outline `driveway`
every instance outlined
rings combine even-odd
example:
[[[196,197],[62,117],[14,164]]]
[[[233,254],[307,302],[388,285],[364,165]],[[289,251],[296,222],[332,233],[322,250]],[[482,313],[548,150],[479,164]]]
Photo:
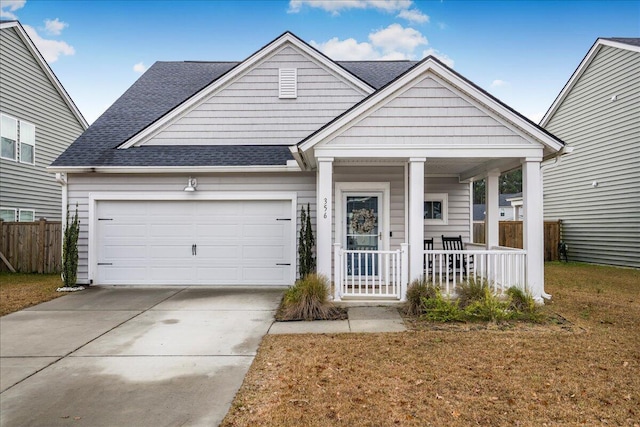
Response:
[[[273,316],[283,292],[275,289],[165,288],[103,288],[97,287],[73,294],[0,318],[0,426],[33,426],[216,426],[223,419],[257,351],[258,345],[273,323]]]

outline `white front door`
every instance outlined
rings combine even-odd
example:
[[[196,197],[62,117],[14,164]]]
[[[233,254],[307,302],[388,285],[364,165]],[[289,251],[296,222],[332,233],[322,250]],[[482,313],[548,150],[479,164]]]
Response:
[[[343,192],[344,220],[343,226],[345,246],[345,250],[364,251],[375,251],[385,248],[385,232],[382,225],[383,203],[383,192]],[[377,264],[373,263],[374,254],[366,254],[347,258],[347,275],[378,275]]]

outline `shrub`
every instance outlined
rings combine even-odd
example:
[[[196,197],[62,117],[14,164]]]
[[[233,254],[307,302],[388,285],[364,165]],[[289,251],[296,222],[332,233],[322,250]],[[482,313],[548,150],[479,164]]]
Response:
[[[537,322],[541,321],[543,316],[535,302],[531,294],[515,286],[509,288],[506,292],[509,298],[509,308],[515,312],[515,316],[519,319]]]
[[[299,234],[298,245],[299,271],[299,277],[303,278],[315,271],[316,264],[315,260],[314,251],[315,240],[313,234],[311,225],[310,208],[308,203],[306,213],[304,207],[301,208],[301,225]]]
[[[276,316],[276,320],[329,320],[339,318],[344,318],[344,311],[334,305],[329,300],[329,282],[327,278],[321,275],[315,274],[309,274],[303,278],[300,279],[291,287],[285,292],[280,308]]]
[[[407,300],[404,306],[404,310],[407,315],[416,316],[424,313],[424,307],[423,298],[436,298],[437,289],[424,278],[414,280],[410,283],[407,289]]]
[[[466,282],[462,283],[455,289],[458,297],[459,306],[464,309],[472,303],[483,300],[488,291],[490,293],[488,282],[482,278],[475,279],[470,277]]]
[[[502,321],[507,320],[513,317],[513,313],[509,308],[509,301],[503,301],[497,296],[492,293],[488,287],[484,287],[484,296],[479,300],[471,301],[465,309],[464,308],[465,313],[470,320],[479,320]]]
[[[423,297],[422,302],[424,313],[420,318],[431,321],[443,322],[462,321],[464,320],[464,313],[460,308],[457,300],[450,300],[443,297],[439,289],[435,289],[435,297]]]
[[[65,287],[73,287],[77,286],[78,252],[79,221],[78,218],[78,207],[76,204],[76,210],[74,215],[70,222],[68,211],[67,214],[67,220],[63,238],[63,253],[62,278]]]

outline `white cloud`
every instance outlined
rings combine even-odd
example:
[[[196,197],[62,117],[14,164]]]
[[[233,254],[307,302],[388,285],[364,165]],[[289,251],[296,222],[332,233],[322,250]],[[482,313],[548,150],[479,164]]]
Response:
[[[418,46],[428,44],[428,40],[418,31],[412,28],[404,28],[398,24],[393,24],[382,30],[369,34],[369,39],[374,46],[383,50],[385,54],[396,52],[412,53]]]
[[[53,19],[55,20],[51,20],[49,19],[45,20],[45,30],[48,34],[53,35],[60,35],[63,29],[64,29],[69,26],[68,25],[67,23],[61,21],[57,18]]]
[[[400,12],[397,16],[399,17],[415,23],[428,23],[430,19],[429,16],[416,9],[405,9],[400,11]]]
[[[18,18],[13,12],[25,6],[26,0],[0,0],[0,18],[11,20],[17,20]]]
[[[144,73],[147,69],[143,62],[139,62],[133,66],[133,71],[139,73]]]
[[[57,61],[60,55],[75,55],[75,49],[64,41],[60,41],[42,38],[33,27],[27,25],[23,25],[25,30],[40,52],[46,61],[50,63]]]
[[[511,84],[508,82],[503,80],[497,79],[491,83],[491,87],[497,88],[498,87],[503,87],[508,86]]]
[[[447,55],[442,53],[435,49],[431,48],[428,49],[424,51],[423,52],[423,57],[429,56],[433,56],[451,68],[454,68],[455,63],[454,60]]]

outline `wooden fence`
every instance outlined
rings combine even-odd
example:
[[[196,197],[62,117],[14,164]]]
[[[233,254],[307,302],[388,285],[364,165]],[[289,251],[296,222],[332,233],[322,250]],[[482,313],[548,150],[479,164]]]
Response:
[[[62,245],[62,223],[58,221],[49,221],[43,220],[35,222],[7,222],[0,220],[0,252],[5,259],[0,259],[0,271],[7,271],[11,269],[6,265],[5,260],[9,263],[16,272],[29,273],[56,273],[61,271]]]
[[[523,221],[499,221],[499,246],[518,248],[523,248]],[[558,246],[560,239],[560,221],[544,221],[544,241],[545,261],[554,261],[559,259],[558,252]],[[473,241],[476,243],[485,243],[485,222],[474,222],[473,233]]]

